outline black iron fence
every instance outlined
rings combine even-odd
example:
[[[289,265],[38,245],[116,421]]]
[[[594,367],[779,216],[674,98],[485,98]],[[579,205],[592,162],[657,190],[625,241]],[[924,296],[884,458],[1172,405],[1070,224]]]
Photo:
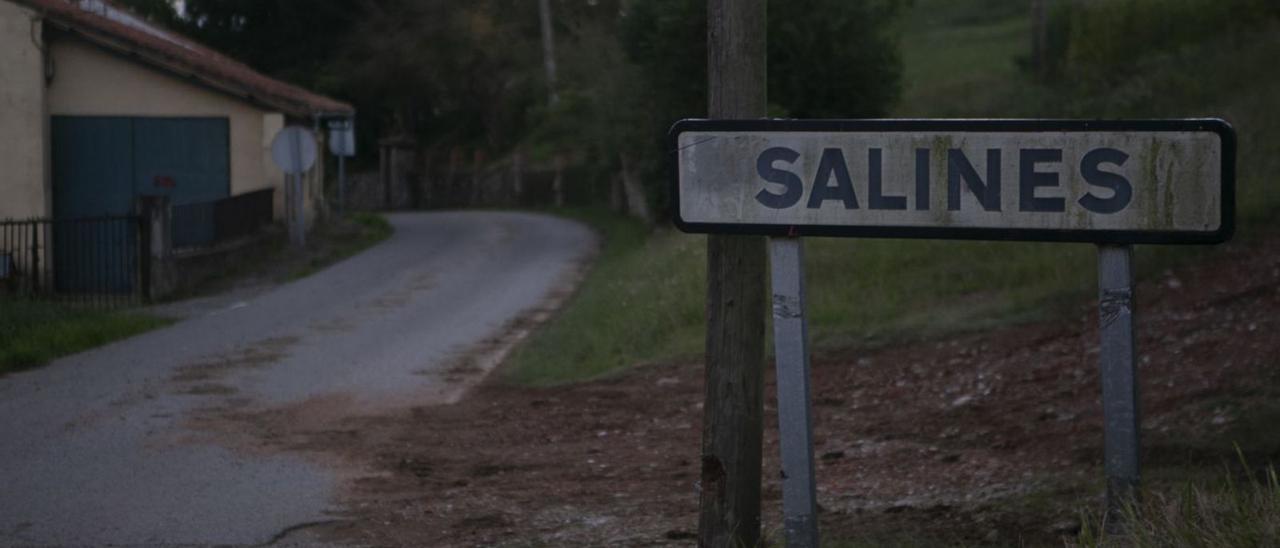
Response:
[[[144,252],[143,243],[148,241],[147,227],[138,216],[121,216],[77,219],[37,219],[0,221],[0,294],[5,298],[32,298],[99,307],[111,307],[138,303],[145,294],[149,281],[148,254]]]
[[[266,189],[217,200],[172,206],[172,217],[173,245],[175,249],[194,248],[212,246],[251,235],[272,222],[274,189]]]

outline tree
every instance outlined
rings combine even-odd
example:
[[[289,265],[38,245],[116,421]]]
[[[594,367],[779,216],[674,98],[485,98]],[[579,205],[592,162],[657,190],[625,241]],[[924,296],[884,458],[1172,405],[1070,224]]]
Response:
[[[167,27],[174,28],[179,25],[180,19],[175,7],[170,0],[119,0],[120,5],[124,6],[138,15],[151,22]]]
[[[768,81],[771,112],[789,117],[867,117],[884,115],[898,95],[901,75],[901,59],[890,29],[900,2],[878,0],[772,0],[769,4]],[[705,36],[706,14],[699,4],[685,0],[636,0],[623,20],[621,38],[631,60],[643,68],[647,79],[665,98],[668,115],[684,116],[697,112],[704,102],[705,45],[697,40]]]
[[[377,9],[377,3],[366,0],[326,0],[322,2],[311,0],[185,0],[185,16],[180,30],[206,44],[274,77],[326,92],[341,91],[344,78],[332,70],[332,64],[350,32],[355,28],[355,23]]]
[[[891,2],[860,0],[777,0],[770,2],[769,33],[769,98],[782,115],[799,118],[854,118],[884,116],[897,98],[900,90],[902,65],[891,23],[899,4]]]
[[[412,134],[429,141],[445,141],[457,144],[479,144],[499,149],[512,145],[523,132],[524,115],[534,101],[538,81],[538,29],[536,5],[518,0],[491,0],[463,3],[441,0],[398,0],[368,14],[346,41],[340,65],[358,104],[375,105],[371,112],[394,126],[388,130]]]
[[[182,14],[176,9],[174,0],[117,0],[120,4],[152,22],[168,27],[271,76],[326,93],[343,94],[348,80],[335,69],[334,63],[357,22],[365,18],[381,4],[367,0],[329,0],[322,2],[307,0],[184,0]]]
[[[894,0],[771,0],[768,21],[768,93],[771,115],[791,117],[872,117],[884,115],[899,95],[901,74],[901,61],[890,25],[902,2]],[[621,130],[638,137],[628,145],[637,151],[647,181],[665,181],[663,142],[665,131],[677,119],[703,115],[706,98],[706,11],[702,3],[685,0],[636,0],[622,5],[617,23],[619,41],[627,62],[635,67],[640,82],[610,101],[618,107],[646,109],[629,117],[637,123]],[[649,185],[655,204],[664,210],[670,198],[664,194],[666,186]]]

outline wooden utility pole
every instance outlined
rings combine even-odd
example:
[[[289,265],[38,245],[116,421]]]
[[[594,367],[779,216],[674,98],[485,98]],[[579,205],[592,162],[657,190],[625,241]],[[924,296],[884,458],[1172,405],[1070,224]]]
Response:
[[[706,350],[706,395],[703,426],[699,545],[708,548],[759,546],[765,321],[767,281],[765,239],[758,236],[708,235],[708,288]],[[766,9],[764,0],[708,0],[708,50],[709,118],[763,118],[766,114]]]
[[[557,68],[554,49],[554,39],[551,10],[549,0],[539,0],[540,25],[543,49],[544,67],[546,74],[550,105],[555,105],[558,101],[557,82]]]
[[[1047,55],[1048,13],[1047,0],[1031,0],[1032,40],[1031,64],[1035,76],[1039,81],[1043,81],[1047,78],[1048,66]]]

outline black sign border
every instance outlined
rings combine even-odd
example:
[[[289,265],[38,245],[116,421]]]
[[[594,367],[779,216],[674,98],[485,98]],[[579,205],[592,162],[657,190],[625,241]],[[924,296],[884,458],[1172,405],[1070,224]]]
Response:
[[[808,120],[786,119],[733,120],[687,119],[675,123],[667,134],[674,223],[682,232],[796,237],[804,236],[925,239],[1098,243],[1103,244],[1216,244],[1228,241],[1235,233],[1237,137],[1234,128],[1223,119],[1206,118],[1202,119],[1134,120],[1104,120],[964,119],[944,120],[930,119]],[[1222,145],[1221,202],[1221,223],[1216,231],[1072,230],[991,228],[909,227],[821,225],[789,225],[737,223],[690,223],[681,218],[679,183],[679,134],[692,131],[765,132],[1028,132],[1172,132],[1209,131],[1218,134]]]

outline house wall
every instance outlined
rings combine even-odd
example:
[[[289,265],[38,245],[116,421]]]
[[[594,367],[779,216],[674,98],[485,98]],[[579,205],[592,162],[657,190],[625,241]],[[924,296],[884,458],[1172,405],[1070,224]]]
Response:
[[[41,217],[48,214],[50,206],[47,200],[46,137],[48,131],[43,76],[43,56],[38,45],[43,39],[41,25],[33,22],[34,12],[6,1],[0,0],[0,140],[0,220],[12,218]]]
[[[274,182],[276,190],[273,196],[273,210],[275,218],[281,220],[286,219],[286,209],[284,181],[284,173],[274,164],[271,148],[275,136],[284,126],[285,119],[283,115],[278,113],[264,115],[261,130],[261,163],[263,172],[267,178]]]
[[[270,146],[275,134],[284,124],[284,115],[263,109],[253,104],[126,58],[79,39],[61,34],[50,45],[56,64],[55,75],[48,89],[48,107],[50,115],[123,116],[227,117],[230,124],[230,171],[232,196],[273,186],[276,190],[275,218],[283,219],[284,176],[271,159]],[[308,200],[308,209],[315,210],[315,200]]]

